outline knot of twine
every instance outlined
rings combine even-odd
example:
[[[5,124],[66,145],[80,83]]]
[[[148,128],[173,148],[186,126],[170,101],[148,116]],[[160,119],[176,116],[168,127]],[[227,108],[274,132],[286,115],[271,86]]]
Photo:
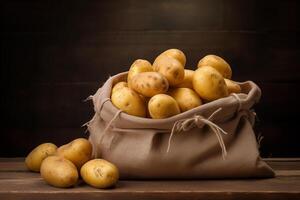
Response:
[[[208,125],[215,134],[217,138],[220,145],[222,152],[222,156],[224,160],[227,155],[226,146],[225,146],[221,133],[225,134],[226,135],[228,133],[218,126],[218,125],[211,121],[215,114],[221,111],[222,109],[223,108],[219,108],[211,114],[211,116],[207,119],[200,115],[197,115],[193,117],[186,119],[176,121],[173,126],[171,132],[168,143],[167,152],[168,153],[169,153],[172,139],[175,133],[178,133],[184,131],[188,131],[195,127],[202,128],[206,125]]]

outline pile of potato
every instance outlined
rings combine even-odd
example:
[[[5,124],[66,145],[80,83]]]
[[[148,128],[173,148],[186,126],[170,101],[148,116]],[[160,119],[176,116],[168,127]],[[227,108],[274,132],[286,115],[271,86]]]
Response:
[[[29,153],[25,160],[25,163],[28,169],[35,172],[39,172],[44,180],[49,184],[56,187],[68,187],[75,186],[78,182],[79,176],[79,172],[83,181],[92,186],[98,188],[106,188],[114,186],[117,182],[119,178],[119,171],[115,165],[103,159],[95,159],[91,160],[92,152],[92,146],[88,140],[83,138],[79,138],[58,148],[55,144],[49,143],[44,143],[38,146]]]
[[[147,117],[155,119],[167,118],[200,106],[204,103],[213,101],[227,96],[231,93],[240,93],[241,89],[239,85],[231,80],[232,72],[230,65],[225,60],[218,56],[214,55],[208,55],[199,60],[196,71],[185,69],[186,57],[184,53],[178,49],[169,49],[160,54],[154,61],[152,65],[149,61],[141,59],[134,61],[129,70],[127,78],[127,82],[124,81],[116,83],[113,87],[111,94],[112,103],[118,108],[128,114],[141,117]]]

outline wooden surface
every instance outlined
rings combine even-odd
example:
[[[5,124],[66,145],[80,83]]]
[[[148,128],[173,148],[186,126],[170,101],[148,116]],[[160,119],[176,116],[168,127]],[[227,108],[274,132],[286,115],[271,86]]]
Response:
[[[86,200],[99,199],[120,199],[124,200],[143,199],[203,199],[207,200],[216,199],[253,199],[257,200],[282,199],[300,199],[300,159],[270,159],[266,161],[275,169],[277,175],[276,178],[268,179],[228,180],[205,180],[181,181],[177,180],[172,181],[168,180],[158,181],[119,181],[116,188],[106,190],[96,189],[89,186],[82,182],[73,188],[65,189],[56,188],[48,185],[43,181],[38,173],[28,172],[25,167],[22,158],[0,158],[0,199],[6,200],[13,199],[26,199],[30,200],[41,199],[61,199],[65,200],[74,199]]]
[[[199,59],[207,54],[217,54],[223,57],[231,64],[233,71],[233,79],[238,81],[253,80],[262,88],[262,98],[259,104],[255,106],[260,122],[256,133],[265,135],[260,151],[264,157],[300,157],[298,116],[300,112],[298,100],[300,88],[300,49],[299,42],[300,22],[300,0],[267,0],[263,1],[253,0],[157,0],[153,1],[129,0],[97,0],[83,1],[53,0],[49,1],[23,0],[2,0],[1,5],[1,85],[1,112],[4,117],[1,130],[0,156],[6,157],[25,156],[33,148],[42,142],[53,142],[59,146],[75,138],[85,136],[81,125],[92,117],[93,111],[91,103],[82,103],[84,99],[95,91],[109,76],[126,70],[135,59],[144,58],[152,62],[156,55],[168,48],[180,48],[187,54],[187,68],[194,69]]]

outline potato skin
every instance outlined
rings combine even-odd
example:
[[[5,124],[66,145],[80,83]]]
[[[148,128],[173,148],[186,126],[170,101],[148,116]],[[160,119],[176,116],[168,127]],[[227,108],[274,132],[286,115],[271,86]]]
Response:
[[[222,76],[217,70],[212,67],[208,66],[205,66],[198,68],[195,72],[193,79],[193,87],[196,92],[197,92],[201,99],[203,99],[207,101],[211,101],[224,97],[228,96],[228,92],[226,84],[223,77]]]
[[[232,71],[230,65],[222,58],[218,56],[214,55],[208,55],[204,57],[198,62],[198,68],[202,67],[203,66],[210,66],[216,69],[224,78],[231,79],[232,75]]]
[[[42,162],[41,169],[41,175],[44,180],[49,184],[56,187],[60,187],[64,188],[73,186],[77,183],[78,177],[78,172],[76,166],[70,161],[60,156],[49,156]]]
[[[119,109],[130,115],[132,115],[140,117],[145,117],[146,115],[146,108],[145,103],[139,95],[139,94],[130,88],[124,87],[114,92],[111,97],[112,103]]]
[[[151,97],[157,94],[164,93],[168,90],[169,86],[169,84],[166,78],[161,74],[157,72],[142,72],[144,73],[137,74],[132,80],[131,84],[131,88],[140,94],[141,94],[146,97]]]
[[[117,90],[124,87],[128,87],[128,86],[127,82],[123,81],[117,83],[113,86],[112,90],[112,94],[113,93]]]
[[[143,72],[149,72],[153,71],[153,68],[150,62],[146,60],[140,59],[138,59],[134,61],[130,68],[128,73],[127,80],[127,81],[130,86],[132,78],[136,75]]]
[[[224,79],[227,86],[228,92],[228,94],[235,93],[241,93],[241,89],[240,85],[239,85],[231,80],[227,79]]]
[[[41,144],[32,150],[27,156],[25,160],[25,163],[28,169],[35,172],[39,172],[42,161],[47,157],[56,153],[57,147],[55,144],[51,143],[44,143],[42,144]]]
[[[202,101],[198,95],[195,91],[189,88],[177,88],[168,92],[168,94],[174,98],[178,104],[180,108],[181,112],[184,112],[199,106],[202,105]]]
[[[83,138],[79,138],[77,139],[76,139],[67,144],[60,146],[57,150],[57,151],[56,155],[61,156],[71,161],[78,169],[86,162],[91,159],[92,153],[92,146],[90,142],[87,139]]]
[[[176,58],[174,59],[178,60],[184,67],[186,63],[186,57],[185,55],[181,50],[177,49],[169,49],[160,54],[161,55],[165,55],[169,57]]]
[[[162,74],[168,81],[170,86],[174,86],[181,83],[184,79],[184,68],[182,64],[177,60],[171,57],[165,56],[166,55],[161,55],[159,59],[156,59],[156,61],[153,65],[157,66],[155,67],[156,71]]]
[[[193,77],[195,72],[193,70],[185,69],[184,72],[184,77],[183,81],[179,84],[174,87],[183,88],[189,88],[193,89]]]
[[[80,171],[81,176],[86,183],[96,188],[103,188],[101,189],[108,188],[114,186],[117,182],[119,178],[119,172],[117,167],[113,164],[105,160],[101,159],[94,159],[89,161],[83,165]]]
[[[175,99],[172,97],[168,95],[164,94],[160,94],[153,96],[150,100],[148,104],[148,108],[150,115],[153,119],[161,119],[170,117],[176,115],[180,113],[180,109]]]

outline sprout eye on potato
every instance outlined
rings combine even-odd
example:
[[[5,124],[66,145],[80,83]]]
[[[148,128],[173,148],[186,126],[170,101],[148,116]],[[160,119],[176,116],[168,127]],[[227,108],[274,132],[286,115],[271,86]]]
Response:
[[[29,153],[25,160],[25,163],[28,169],[32,171],[39,172],[42,161],[47,157],[56,153],[57,147],[55,144],[49,143],[44,143],[38,146]]]
[[[198,62],[198,68],[205,66],[210,66],[217,70],[224,78],[231,79],[232,73],[232,71],[230,65],[222,58],[218,56],[214,55],[208,55],[204,57]]]

